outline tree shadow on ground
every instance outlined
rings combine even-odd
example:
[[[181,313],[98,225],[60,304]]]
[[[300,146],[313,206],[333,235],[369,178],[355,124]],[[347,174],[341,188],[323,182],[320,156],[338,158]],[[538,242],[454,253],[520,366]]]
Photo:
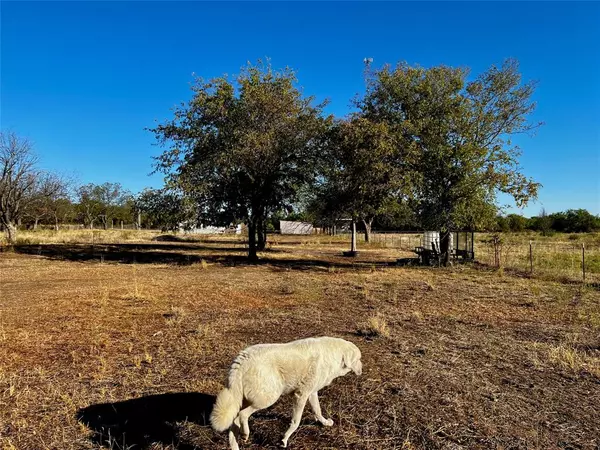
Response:
[[[46,257],[51,259],[66,260],[84,262],[88,261],[134,263],[160,263],[188,265],[215,258],[210,254],[204,255],[188,252],[209,251],[215,251],[227,253],[244,253],[248,251],[243,247],[214,247],[197,245],[161,244],[99,244],[93,245],[64,243],[66,244],[37,244],[17,245],[13,247],[15,252],[19,253]],[[282,252],[277,250],[268,250],[269,253]]]
[[[213,244],[229,244],[248,245],[248,239],[238,235],[224,234],[222,239],[212,237],[199,235],[183,235],[183,236],[168,234],[159,235],[151,239],[152,241],[159,242],[190,243]],[[289,240],[289,235],[269,234],[268,243],[272,243],[289,246],[299,246],[307,243],[306,241],[298,240]],[[319,242],[319,246],[337,246],[341,243],[338,241],[333,241],[329,242]],[[307,235],[307,239],[312,236]]]
[[[397,266],[395,261],[387,261],[358,258],[344,258],[336,253],[321,255],[305,258],[279,258],[267,256],[276,253],[289,253],[281,250],[272,250],[263,252],[267,254],[254,263],[248,261],[245,248],[216,247],[210,247],[170,244],[94,244],[61,244],[17,245],[13,250],[18,253],[41,256],[57,260],[66,260],[80,262],[114,262],[126,264],[165,264],[190,265],[204,261],[227,266],[246,266],[267,265],[272,267],[276,270],[327,270],[331,268],[342,269],[368,269]],[[219,253],[200,254],[185,252],[195,251],[204,249]]]
[[[157,242],[191,243],[214,244],[232,244],[247,245],[249,240],[242,238],[234,237],[232,238],[233,235],[223,235],[227,237],[221,239],[217,239],[208,237],[196,236],[182,236],[167,234],[159,235],[151,239],[152,241]]]
[[[96,245],[82,244],[40,244],[38,245],[19,245],[14,247],[14,251],[18,253],[40,256],[58,260],[67,260],[81,262],[114,262],[126,264],[165,264],[188,265],[204,261],[229,266],[246,266],[267,265],[277,269],[316,270],[326,270],[330,268],[367,269],[396,266],[395,261],[386,261],[356,258],[344,258],[336,253],[326,255],[322,258],[315,257],[301,258],[277,258],[264,256],[255,262],[250,262],[247,257],[244,248],[185,246],[157,244],[100,244]],[[223,253],[196,254],[184,251],[204,249]],[[263,253],[288,253],[281,250],[271,250]]]
[[[209,417],[215,400],[215,396],[202,393],[165,393],[167,394],[152,395],[113,403],[95,404],[79,410],[76,415],[77,420],[87,426],[94,432],[90,439],[95,445],[113,448],[130,448],[141,449],[150,448],[153,444],[160,443],[167,445],[173,445],[180,450],[191,450],[196,447],[180,442],[178,435],[177,422],[189,421],[202,426],[209,426]]]

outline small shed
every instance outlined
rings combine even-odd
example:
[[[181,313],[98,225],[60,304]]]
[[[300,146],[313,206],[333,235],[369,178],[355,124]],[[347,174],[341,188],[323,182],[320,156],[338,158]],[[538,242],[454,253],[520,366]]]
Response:
[[[313,234],[314,230],[313,226],[310,222],[289,221],[285,221],[281,220],[280,223],[280,234],[304,235],[308,235]]]

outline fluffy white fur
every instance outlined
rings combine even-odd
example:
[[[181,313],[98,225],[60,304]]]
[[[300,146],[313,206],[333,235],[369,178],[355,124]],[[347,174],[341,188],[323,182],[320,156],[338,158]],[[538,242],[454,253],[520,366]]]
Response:
[[[230,449],[238,450],[237,438],[241,432],[243,439],[247,440],[249,436],[248,418],[256,411],[267,408],[275,403],[282,394],[294,393],[294,404],[291,424],[282,440],[283,447],[287,447],[289,437],[298,428],[305,405],[309,402],[317,420],[325,426],[333,426],[333,421],[322,416],[318,395],[318,391],[331,383],[333,379],[352,371],[358,375],[362,373],[361,353],[357,346],[343,339],[328,337],[304,339],[282,344],[262,344],[249,347],[241,352],[235,359],[230,369],[228,386],[218,394],[210,419],[213,428],[217,431],[229,430]]]

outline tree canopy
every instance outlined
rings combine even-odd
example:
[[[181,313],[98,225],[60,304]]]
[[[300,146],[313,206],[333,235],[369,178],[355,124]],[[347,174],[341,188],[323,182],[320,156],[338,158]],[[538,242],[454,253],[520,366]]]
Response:
[[[402,168],[402,147],[385,122],[373,122],[357,115],[347,120],[337,122],[331,129],[328,135],[325,158],[327,163],[323,165],[322,182],[315,192],[312,204],[313,210],[324,220],[330,219],[334,220],[344,216],[355,221],[362,220],[366,231],[365,239],[369,240],[370,228],[375,216],[383,214],[391,201],[400,199],[405,185]]]
[[[147,225],[152,228],[157,228],[163,231],[175,231],[181,228],[185,228],[187,224],[193,223],[197,213],[189,201],[182,193],[171,190],[163,189],[146,189],[135,199],[135,209],[144,214]]]
[[[500,67],[493,66],[473,80],[468,82],[468,69],[439,66],[430,68],[414,67],[401,63],[394,68],[387,66],[370,74],[366,95],[357,102],[361,112],[369,121],[385,123],[397,133],[404,149],[408,169],[406,173],[413,180],[410,202],[424,226],[446,232],[453,228],[476,225],[476,218],[484,215],[489,218],[495,215],[490,206],[495,204],[498,192],[512,195],[517,206],[522,206],[537,195],[540,185],[523,174],[519,165],[520,149],[509,140],[515,134],[531,132],[541,124],[529,120],[536,104],[531,100],[536,84],[522,82],[516,61],[508,60]]]
[[[259,62],[255,65],[249,63],[234,80],[225,76],[208,81],[198,78],[193,86],[193,98],[175,110],[174,118],[152,129],[160,143],[168,148],[156,159],[156,169],[168,174],[168,184],[178,188],[195,199],[199,209],[199,217],[205,224],[224,225],[243,220],[249,224],[249,259],[257,259],[256,251],[265,245],[265,226],[268,215],[294,203],[302,186],[313,181],[317,175],[321,138],[330,119],[323,119],[322,104],[316,105],[313,97],[305,97],[296,84],[296,78],[292,69],[274,70],[268,63]]]

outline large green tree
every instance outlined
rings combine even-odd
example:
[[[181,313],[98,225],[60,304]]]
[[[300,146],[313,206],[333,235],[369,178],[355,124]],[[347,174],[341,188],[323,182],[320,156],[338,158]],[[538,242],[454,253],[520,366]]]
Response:
[[[196,214],[190,201],[182,193],[171,190],[163,189],[156,190],[152,189],[144,189],[135,200],[135,204],[134,209],[143,214],[147,226],[151,228],[158,228],[162,231],[176,231],[189,225],[195,225]]]
[[[390,199],[399,197],[406,181],[401,175],[402,148],[397,141],[396,133],[390,132],[389,126],[384,122],[376,123],[356,115],[348,120],[340,121],[330,130],[327,142],[322,186],[318,188],[313,205],[323,218],[335,219],[345,215],[353,220],[353,234],[356,221],[362,221],[365,229],[365,240],[369,241],[372,222],[376,216],[384,213]],[[354,234],[352,242],[356,242]]]
[[[469,82],[469,70],[442,66],[425,68],[399,64],[394,68],[387,66],[371,73],[366,94],[358,103],[364,116],[372,121],[386,123],[398,132],[403,145],[414,183],[411,197],[413,206],[424,226],[442,231],[441,251],[448,255],[448,232],[454,228],[476,225],[476,218],[484,215],[491,220],[495,214],[494,206],[499,192],[511,195],[519,207],[536,196],[540,185],[524,175],[519,165],[520,149],[511,142],[511,136],[532,131],[541,124],[529,121],[536,104],[532,100],[535,84],[530,82],[523,83],[516,61],[508,60],[500,67],[494,66]]]
[[[109,225],[114,228],[114,220],[122,220],[128,217],[131,217],[131,212],[127,210],[128,201],[131,197],[131,193],[123,188],[120,183],[106,182],[98,186],[95,192],[99,195],[98,199],[100,202],[100,213],[98,216],[102,224],[104,229],[108,229]]]
[[[94,223],[97,219],[101,222],[104,229],[108,229],[109,224],[114,228],[114,220],[120,220],[125,221],[132,220],[132,212],[130,206],[132,196],[131,193],[123,188],[120,183],[106,182],[98,185],[91,183],[80,186],[76,189],[77,200],[78,198],[77,210],[80,220],[82,220],[85,226],[89,226],[90,229],[94,227]]]
[[[168,185],[176,187],[194,199],[199,209],[199,216],[205,224],[226,225],[232,222],[246,221],[249,233],[249,260],[257,260],[257,250],[264,248],[266,241],[265,233],[267,216],[294,203],[302,186],[313,182],[316,175],[323,132],[326,128],[328,120],[323,118],[321,105],[315,105],[313,97],[305,97],[296,84],[296,77],[292,69],[274,70],[269,64],[260,62],[255,65],[249,64],[233,79],[225,76],[207,81],[198,78],[193,86],[193,99],[175,109],[174,118],[152,129],[160,144],[168,148],[156,160],[156,170],[166,172]]]
[[[102,202],[102,194],[100,186],[91,183],[90,183],[77,187],[76,192],[77,203],[76,210],[78,217],[83,223],[85,227],[94,228],[94,223],[102,213],[104,206]]]

